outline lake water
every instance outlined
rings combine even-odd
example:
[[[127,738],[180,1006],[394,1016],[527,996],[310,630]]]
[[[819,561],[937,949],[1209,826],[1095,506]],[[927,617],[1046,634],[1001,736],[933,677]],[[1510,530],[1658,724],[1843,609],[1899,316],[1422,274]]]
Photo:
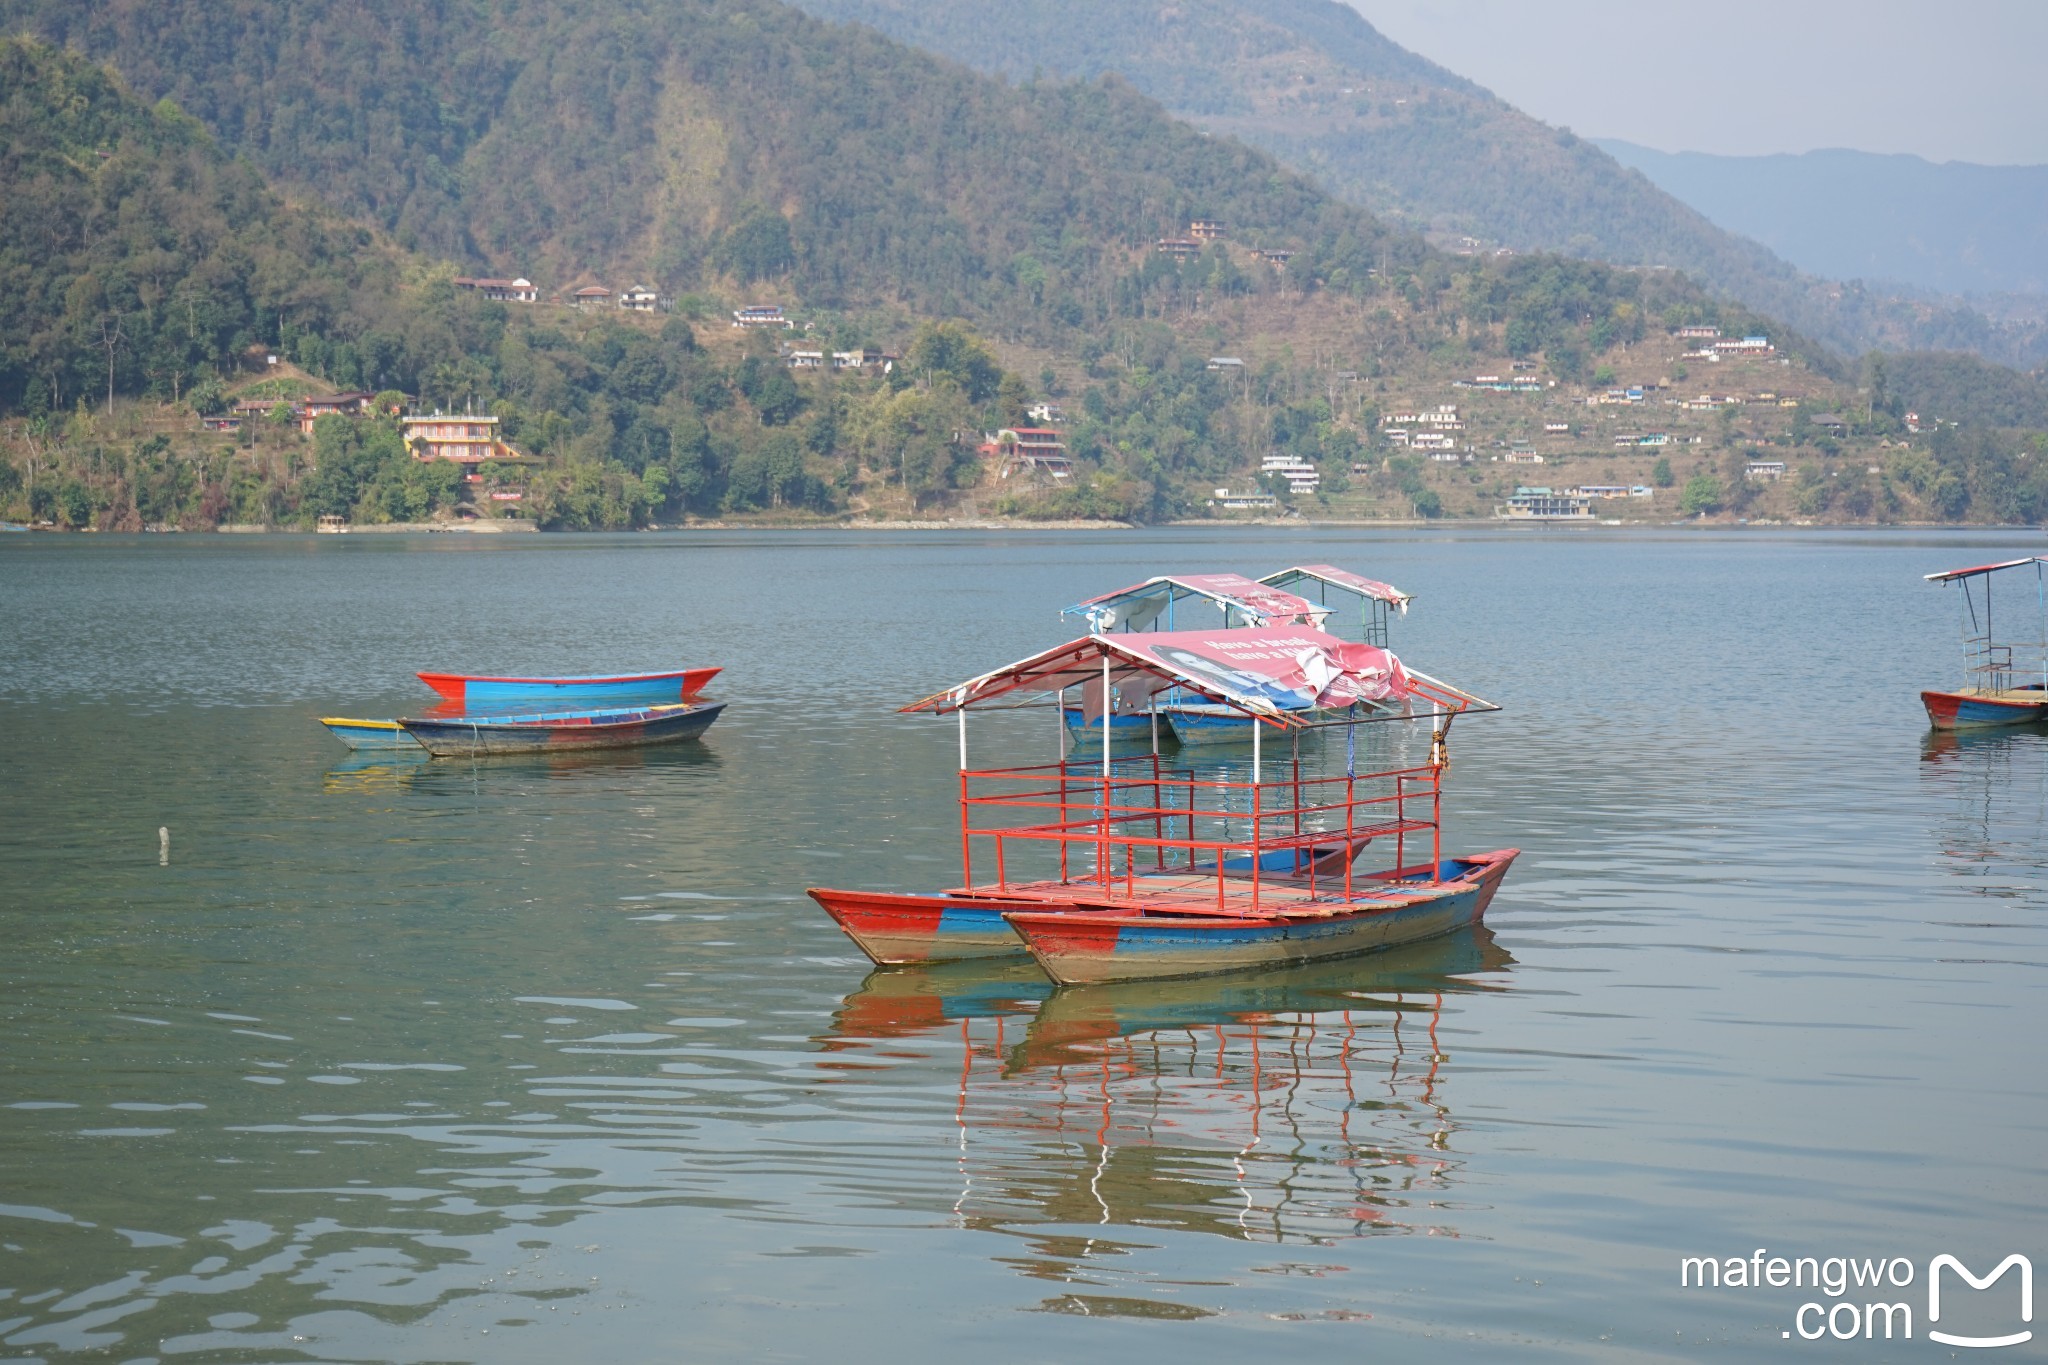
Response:
[[[703,534],[626,537],[0,537],[0,1358],[245,1361],[1087,1360],[1698,1358],[1784,1351],[1845,1359],[1928,1359],[1925,1266],[1946,1251],[1983,1273],[2010,1251],[2046,1265],[2042,1040],[2048,961],[2048,732],[1931,739],[1914,693],[1955,677],[1957,595],[1920,574],[2040,550],[2040,534],[1160,532]],[[1018,968],[875,972],[802,893],[809,884],[931,888],[956,878],[952,723],[895,716],[896,705],[1062,639],[1059,606],[1166,569],[1251,572],[1320,561],[1350,567],[1418,594],[1393,643],[1404,659],[1505,704],[1456,733],[1447,848],[1525,850],[1479,933],[1311,971],[1060,994]],[[404,713],[428,700],[410,670],[583,671],[718,662],[728,711],[702,745],[563,761],[350,760],[314,717]],[[1911,1289],[1680,1288],[1681,1256],[1746,1257],[1905,1257]],[[1913,1342],[1788,1339],[1799,1306],[1909,1302]],[[1042,711],[979,724],[976,758],[1043,760],[1055,738]],[[2007,1294],[1950,1292],[1941,1328],[2013,1330]]]

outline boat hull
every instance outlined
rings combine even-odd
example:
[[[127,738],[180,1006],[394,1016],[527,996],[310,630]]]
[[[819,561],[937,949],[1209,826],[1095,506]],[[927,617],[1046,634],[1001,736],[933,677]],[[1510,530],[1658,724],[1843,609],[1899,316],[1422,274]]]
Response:
[[[701,737],[725,707],[721,702],[627,710],[605,710],[531,717],[407,718],[398,723],[434,756],[449,757],[626,748],[681,742]]]
[[[1042,898],[861,892],[812,887],[808,893],[872,961],[884,966],[997,957],[1020,958],[1024,947],[1004,918],[1004,911],[1044,908],[1048,902]]]
[[[1098,882],[1075,881],[1015,884],[998,890],[965,888],[936,893],[892,893],[811,888],[808,893],[872,961],[882,966],[1024,955],[1027,949],[1005,916],[1018,910],[1049,910],[1072,914],[1101,913],[1105,892]],[[1370,840],[1356,839],[1312,846],[1306,849],[1269,851],[1260,856],[1260,878],[1274,885],[1305,885],[1311,872],[1317,878],[1341,876],[1346,862],[1357,857]],[[1251,876],[1250,857],[1225,858],[1225,877],[1240,883]],[[1214,877],[1214,864],[1194,868],[1191,876]]]
[[[672,704],[691,699],[701,692],[721,669],[715,666],[653,673],[547,677],[489,677],[448,673],[422,672],[416,676],[448,701],[471,708],[511,703],[557,703],[565,705],[610,706]]]
[[[1224,707],[1204,704],[1177,704],[1160,707],[1162,723],[1170,722],[1176,739],[1184,746],[1212,744],[1250,744],[1253,739],[1255,721],[1245,714]],[[1342,710],[1314,709],[1295,713],[1300,719],[1313,723],[1341,720],[1345,714]]]
[[[1112,743],[1124,740],[1149,739],[1153,732],[1153,718],[1150,713],[1113,713],[1109,716]],[[1071,737],[1079,741],[1100,740],[1102,729],[1100,715],[1091,721],[1080,708],[1069,707],[1062,709],[1066,727]],[[1158,722],[1159,734],[1163,737],[1172,734],[1162,713]]]
[[[421,744],[395,720],[358,719],[334,717],[322,717],[320,723],[351,750],[395,749],[400,750],[419,750]]]
[[[1479,922],[1518,851],[1506,850],[1452,861],[1457,880],[1413,886],[1411,895],[1316,914],[1242,915],[1161,914],[1155,909],[1067,913],[1045,910],[1010,911],[1005,917],[1045,972],[1060,984],[1085,984],[1195,976],[1355,956],[1443,935]]]
[[[1921,691],[1921,699],[1933,727],[1944,730],[1994,727],[2029,723],[2048,718],[2048,691],[2039,692],[2032,699],[2023,694],[2030,689],[2017,689],[1990,695],[1968,692]]]

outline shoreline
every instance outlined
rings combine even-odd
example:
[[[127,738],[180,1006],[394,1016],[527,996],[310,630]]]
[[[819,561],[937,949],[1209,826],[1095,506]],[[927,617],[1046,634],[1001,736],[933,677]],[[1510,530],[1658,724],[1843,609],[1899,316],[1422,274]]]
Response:
[[[1540,521],[1491,518],[1381,519],[1255,518],[1230,521],[1188,518],[1146,524],[1117,520],[1056,519],[1050,520],[974,517],[955,519],[697,521],[605,530],[545,530],[529,520],[500,519],[484,522],[370,524],[329,531],[232,523],[210,528],[149,527],[139,532],[108,532],[41,525],[7,528],[35,535],[230,535],[234,536],[453,535],[536,535],[559,536],[641,534],[716,531],[788,531],[903,532],[990,531],[1007,532],[1077,531],[1098,532],[1246,528],[1312,530],[1349,529],[1551,531],[1604,531],[1658,529],[1790,531],[1821,530],[1928,530],[2004,532],[2048,531],[2048,526],[2027,523],[1881,522],[1764,519],[1755,521],[1679,520]]]

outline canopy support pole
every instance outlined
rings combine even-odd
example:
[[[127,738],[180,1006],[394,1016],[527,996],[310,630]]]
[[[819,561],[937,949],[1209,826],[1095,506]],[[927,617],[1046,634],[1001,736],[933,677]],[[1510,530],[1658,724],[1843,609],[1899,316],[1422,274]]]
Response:
[[[1102,660],[1102,718],[1101,722],[1102,760],[1101,767],[1102,781],[1098,863],[1104,886],[1108,885],[1112,876],[1111,857],[1108,841],[1110,814],[1111,740],[1111,660],[1106,650]]]
[[[968,769],[967,724],[967,714],[964,707],[957,711],[958,723],[959,767],[963,773]]]
[[[1105,802],[1107,799],[1107,784],[1110,777],[1111,763],[1110,747],[1111,731],[1111,664],[1109,656],[1105,652],[1102,663],[1102,702],[1101,735],[1103,746],[1101,771],[1105,787]]]

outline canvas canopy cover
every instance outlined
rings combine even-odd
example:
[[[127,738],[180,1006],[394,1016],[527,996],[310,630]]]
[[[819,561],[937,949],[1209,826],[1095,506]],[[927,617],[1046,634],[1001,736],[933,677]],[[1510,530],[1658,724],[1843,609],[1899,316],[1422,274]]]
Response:
[[[1291,567],[1263,577],[1258,582],[1271,588],[1286,589],[1306,581],[1314,581],[1369,599],[1385,602],[1404,614],[1412,596],[1390,585],[1328,565],[1308,565]]]
[[[1088,716],[1101,716],[1106,686],[1118,710],[1143,711],[1156,693],[1177,687],[1286,728],[1310,724],[1309,711],[1424,696],[1433,706],[1461,710],[1479,699],[1409,672],[1393,654],[1383,648],[1344,641],[1312,629],[1291,627],[1086,636],[985,674],[903,708],[904,712],[950,713],[981,705],[1019,702],[1019,695],[1081,689]]]
[[[1199,629],[1206,625],[1220,625],[1227,629],[1295,625],[1319,629],[1331,609],[1234,573],[1163,575],[1068,607],[1061,614],[1082,617],[1096,633]],[[1221,618],[1195,619],[1196,613],[1175,611],[1178,604],[1205,601],[1220,612]]]

